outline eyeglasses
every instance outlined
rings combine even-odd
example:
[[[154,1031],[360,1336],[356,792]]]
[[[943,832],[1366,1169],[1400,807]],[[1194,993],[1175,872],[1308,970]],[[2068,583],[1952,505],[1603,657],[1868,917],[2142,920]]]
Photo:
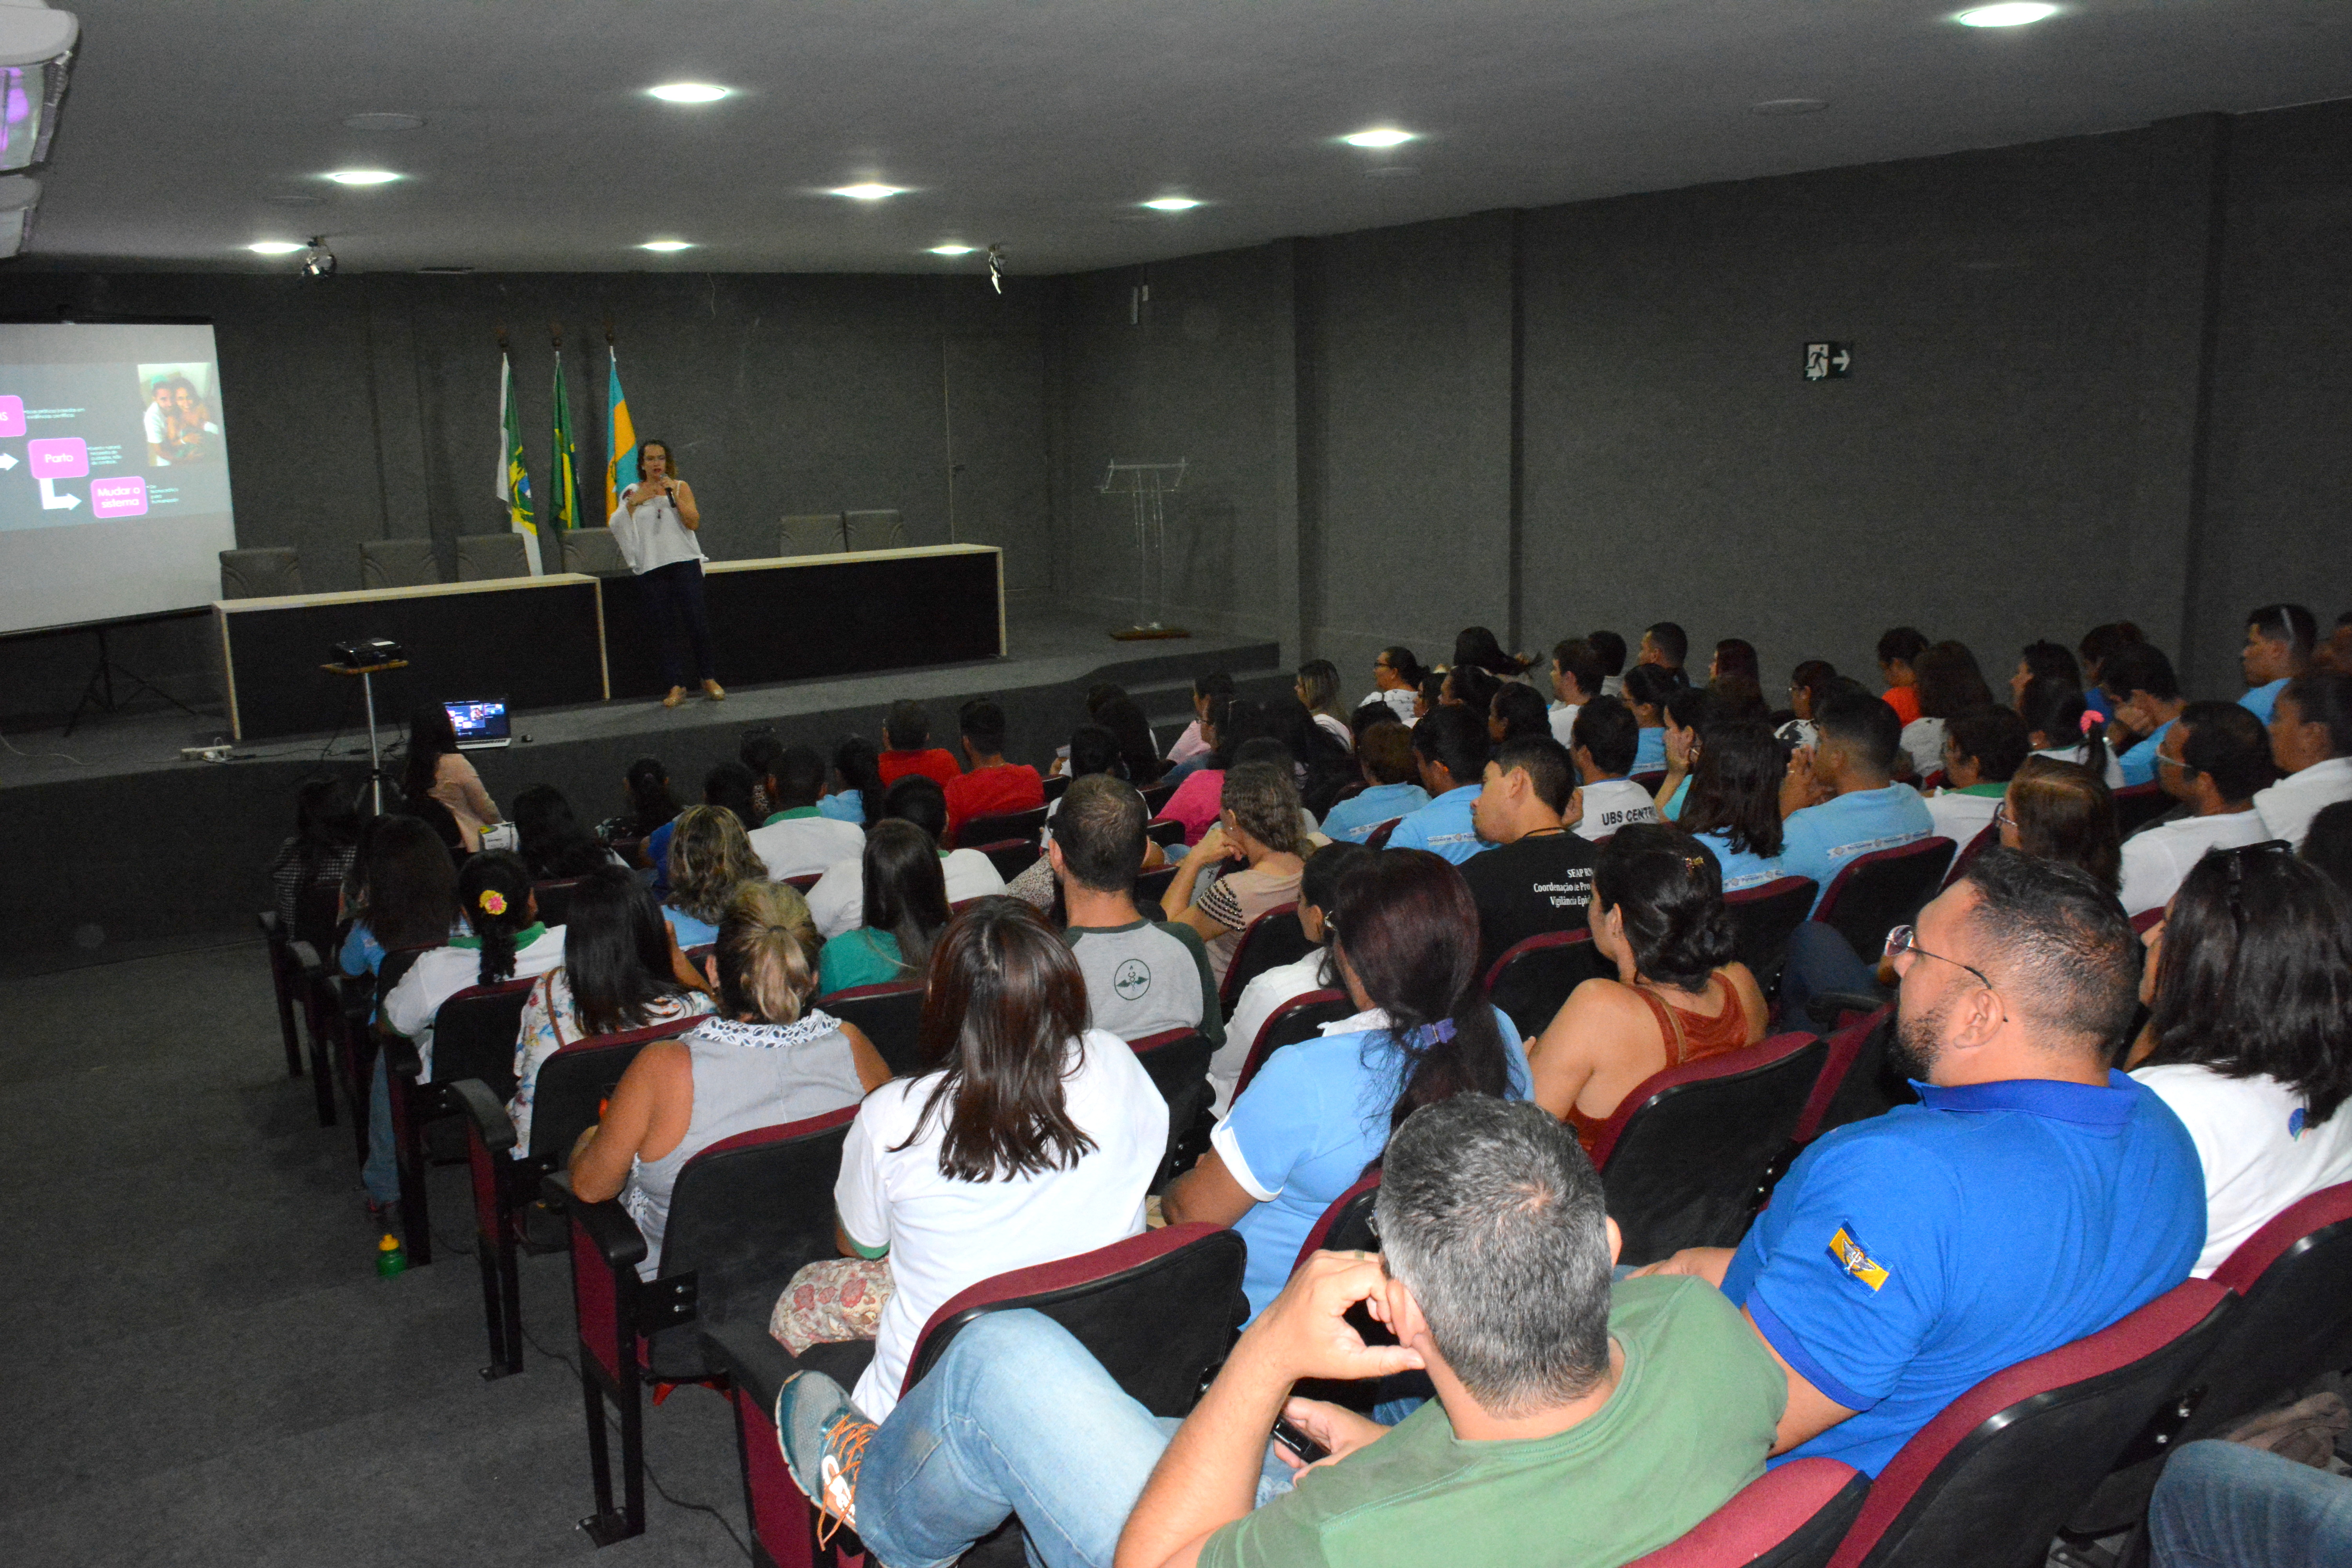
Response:
[[[2010,811],[2005,798],[1997,805],[1990,825],[1997,834],[2004,826],[2014,826],[2016,818]],[[1906,931],[1911,928],[1897,928]]]
[[[1907,952],[1918,957],[1937,959],[1965,970],[1980,982],[1988,991],[1997,992],[1997,988],[1984,972],[1958,960],[1927,951],[1916,945],[1916,927],[1905,923],[1890,929],[1885,946],[1885,954],[1889,960]]]

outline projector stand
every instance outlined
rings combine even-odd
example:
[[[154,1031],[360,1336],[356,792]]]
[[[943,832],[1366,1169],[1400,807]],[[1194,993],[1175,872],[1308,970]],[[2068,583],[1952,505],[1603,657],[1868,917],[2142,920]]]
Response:
[[[196,710],[148,680],[110,659],[105,627],[92,627],[98,642],[97,662],[81,696],[62,731],[64,738],[72,735],[85,711],[94,705],[99,711],[110,714],[117,711],[121,702],[143,691],[157,695],[191,716],[203,717]],[[131,688],[118,699],[114,684],[118,674]]]
[[[372,674],[407,668],[408,660],[398,659],[367,666],[352,666],[331,662],[320,667],[324,671],[344,676],[356,676],[362,679],[371,752],[371,778],[373,815],[383,816],[382,793],[383,775],[375,711],[373,701]]]

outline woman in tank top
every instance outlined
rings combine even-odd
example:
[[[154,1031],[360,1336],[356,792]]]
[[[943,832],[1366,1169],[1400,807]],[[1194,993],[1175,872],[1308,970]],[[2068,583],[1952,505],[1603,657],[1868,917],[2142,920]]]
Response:
[[[706,973],[718,994],[720,1013],[681,1039],[645,1046],[623,1076],[599,1124],[584,1132],[570,1156],[574,1192],[591,1203],[618,1196],[647,1241],[639,1276],[649,1280],[657,1274],[669,1202],[678,1173],[696,1153],[736,1133],[805,1120],[855,1104],[891,1075],[873,1046],[856,1027],[805,1007],[815,987],[815,965],[793,927],[805,916],[778,884],[745,883],[723,919]]]
[[[1630,1092],[1658,1071],[1758,1043],[1764,1036],[1769,1010],[1753,975],[1735,956],[1734,930],[1723,901],[1719,865],[1711,847],[1677,826],[1644,824],[1623,826],[1604,847],[1595,868],[1588,917],[1597,950],[1618,969],[1618,979],[1591,979],[1577,987],[1528,1051],[1536,1101],[1570,1124],[1589,1153],[1599,1131]]]

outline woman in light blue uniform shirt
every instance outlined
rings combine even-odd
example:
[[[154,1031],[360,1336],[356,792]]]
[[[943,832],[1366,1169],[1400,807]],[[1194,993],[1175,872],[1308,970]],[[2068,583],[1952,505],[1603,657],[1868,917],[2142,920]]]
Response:
[[[1679,824],[1708,845],[1721,865],[1723,891],[1727,895],[1768,883],[1782,874],[1779,860],[1783,840],[1779,790],[1788,763],[1782,747],[1763,722],[1740,720],[1715,722],[1708,729],[1678,817]]]

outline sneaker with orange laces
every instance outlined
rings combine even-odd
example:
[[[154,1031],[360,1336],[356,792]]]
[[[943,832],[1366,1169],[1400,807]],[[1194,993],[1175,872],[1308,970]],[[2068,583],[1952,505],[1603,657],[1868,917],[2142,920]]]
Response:
[[[786,1381],[779,1392],[773,1415],[782,1457],[794,1481],[819,1509],[818,1544],[824,1547],[841,1525],[856,1529],[856,1489],[864,1452],[877,1426],[856,1411],[843,1387],[822,1373],[803,1370]]]

